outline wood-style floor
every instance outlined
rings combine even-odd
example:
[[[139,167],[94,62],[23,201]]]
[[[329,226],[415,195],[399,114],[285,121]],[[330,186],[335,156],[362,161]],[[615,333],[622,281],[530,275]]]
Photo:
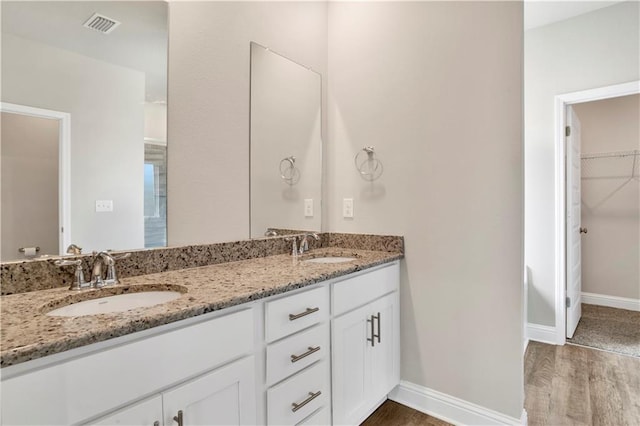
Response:
[[[370,417],[368,417],[360,426],[452,426],[448,423],[413,409],[387,399]]]
[[[525,406],[530,426],[583,425],[640,426],[640,359],[594,349],[571,345],[557,346],[530,341],[525,357]]]
[[[528,413],[528,426],[562,426],[566,425],[587,426],[640,426],[640,358],[631,357],[573,345],[556,346],[530,341],[525,357],[525,408]],[[368,426],[391,425],[428,426],[447,426],[447,423],[392,401],[387,401],[362,424]]]

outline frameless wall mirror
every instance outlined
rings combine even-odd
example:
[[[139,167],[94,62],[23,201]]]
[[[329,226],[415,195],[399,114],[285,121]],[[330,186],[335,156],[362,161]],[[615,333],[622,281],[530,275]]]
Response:
[[[321,231],[322,142],[321,135],[321,75],[307,67],[303,66],[256,43],[251,43],[251,124],[250,173],[251,237],[262,237],[268,229]]]
[[[2,18],[2,79],[1,192],[2,240],[1,261],[23,259],[27,256],[63,254],[70,243],[83,247],[83,253],[107,249],[122,250],[166,245],[167,55],[167,3],[163,1],[3,1],[0,5]]]

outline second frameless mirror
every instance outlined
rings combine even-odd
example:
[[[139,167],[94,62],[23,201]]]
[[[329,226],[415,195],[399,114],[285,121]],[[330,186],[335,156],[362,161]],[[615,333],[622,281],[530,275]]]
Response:
[[[321,75],[316,72],[256,43],[251,43],[251,123],[250,172],[251,238],[262,237],[269,228],[279,232],[290,230],[321,231],[322,142],[321,135]]]

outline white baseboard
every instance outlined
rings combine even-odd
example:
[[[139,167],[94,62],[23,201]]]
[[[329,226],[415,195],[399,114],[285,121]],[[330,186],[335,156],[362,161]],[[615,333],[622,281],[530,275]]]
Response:
[[[389,399],[455,425],[526,425],[527,418],[524,409],[521,419],[515,418],[431,389],[402,380],[399,385],[389,394]]]
[[[600,294],[581,292],[582,303],[603,306],[636,311],[640,311],[640,299],[625,298],[621,297],[604,295]]]
[[[551,344],[557,344],[557,337],[556,328],[551,326],[546,326],[533,323],[527,323],[526,330],[526,339]]]

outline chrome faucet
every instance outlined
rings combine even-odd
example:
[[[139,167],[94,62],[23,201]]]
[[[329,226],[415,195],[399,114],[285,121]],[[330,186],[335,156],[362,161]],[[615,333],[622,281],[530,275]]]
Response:
[[[67,247],[66,252],[68,254],[78,255],[82,254],[82,248],[75,244],[71,244]]]
[[[315,239],[317,241],[319,241],[320,237],[317,233],[307,233],[303,234],[299,249],[299,254],[303,254],[304,252],[309,250],[308,238],[311,237]]]
[[[91,282],[86,282],[84,276],[81,258],[76,260],[58,260],[54,262],[55,265],[60,266],[75,266],[75,278],[69,289],[72,290],[81,290],[91,288],[92,284]]]
[[[92,279],[91,283],[94,288],[100,288],[105,286],[118,284],[119,282],[115,265],[115,261],[129,257],[132,253],[125,253],[117,257],[106,251],[102,251],[97,253],[93,252],[93,258]],[[102,278],[104,266],[107,270],[105,279]]]
[[[114,261],[110,254],[104,251],[98,252],[93,251],[93,262],[91,278],[91,283],[92,287],[97,288],[104,287],[107,283],[102,279],[103,271],[103,267],[108,266],[114,263]]]
[[[284,241],[289,242],[287,241],[292,241],[292,250],[291,255],[296,258],[299,253],[297,243],[297,239],[298,237],[294,235],[294,236],[285,238]]]

